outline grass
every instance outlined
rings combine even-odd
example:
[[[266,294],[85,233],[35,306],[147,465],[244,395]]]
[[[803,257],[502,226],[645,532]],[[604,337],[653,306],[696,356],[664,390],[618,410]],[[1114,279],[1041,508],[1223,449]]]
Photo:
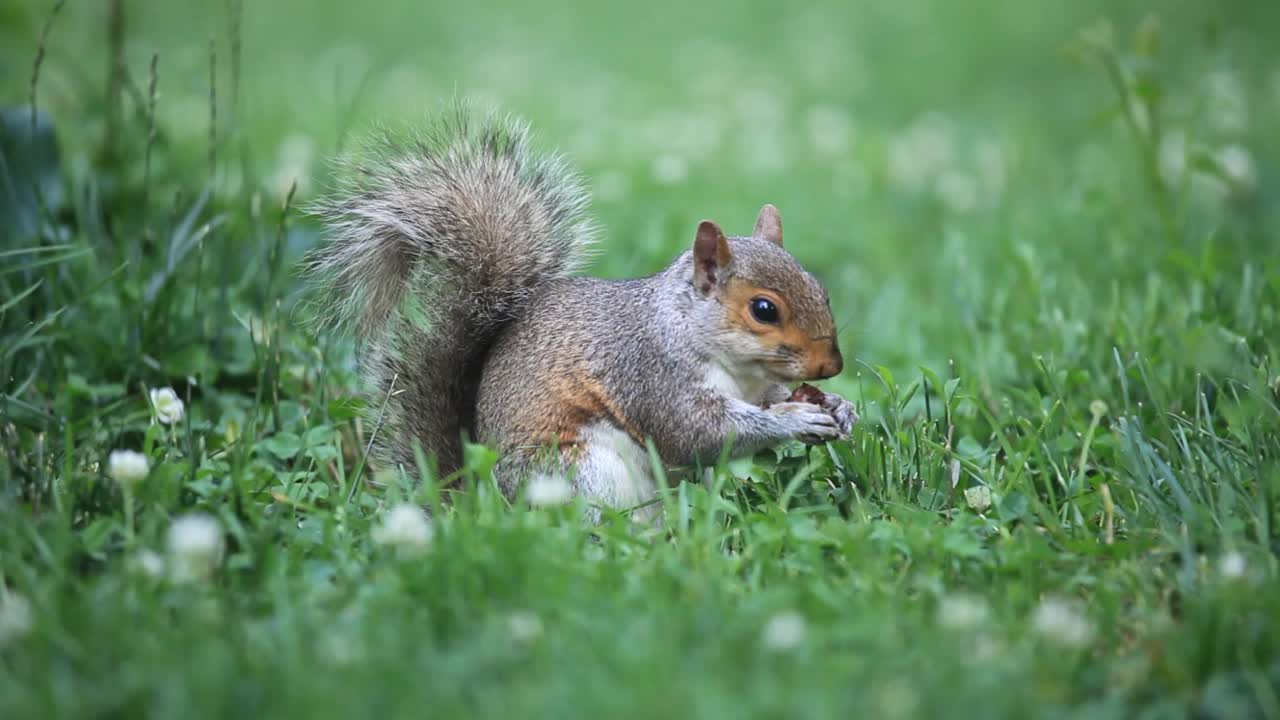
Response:
[[[514,8],[388,3],[378,10],[283,0],[267,6],[132,4],[114,32],[106,5],[17,3],[3,9],[0,292],[0,717],[291,715],[829,717],[1280,717],[1280,499],[1280,252],[1276,176],[1280,70],[1270,50],[1276,13],[1268,4],[1170,4],[1154,16],[1132,3],[824,4],[793,13],[721,2],[590,9],[556,1]],[[592,181],[607,238],[594,272],[615,277],[652,272],[687,245],[702,216],[742,233],[766,200],[782,208],[790,248],[828,283],[850,369],[826,386],[855,399],[864,418],[849,443],[771,453],[719,467],[713,489],[681,484],[665,496],[666,528],[637,528],[618,515],[585,529],[579,507],[508,507],[486,480],[494,455],[471,447],[461,500],[436,514],[429,549],[419,553],[374,542],[392,505],[437,504],[438,482],[362,466],[369,437],[348,340],[311,331],[307,291],[293,270],[320,230],[296,209],[328,184],[326,160],[375,122],[411,123],[455,91],[491,99],[531,120],[544,147],[561,147]],[[170,530],[192,512],[216,518],[223,551],[207,574],[180,582],[170,544],[202,536]],[[145,452],[150,475],[127,492],[107,475],[109,452]],[[172,387],[187,411],[174,426],[155,423],[149,390]]]

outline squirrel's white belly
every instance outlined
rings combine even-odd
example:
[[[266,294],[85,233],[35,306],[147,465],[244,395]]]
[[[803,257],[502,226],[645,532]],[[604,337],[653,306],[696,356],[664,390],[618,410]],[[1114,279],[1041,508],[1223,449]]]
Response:
[[[624,431],[608,421],[599,421],[584,428],[580,435],[585,451],[578,461],[578,472],[574,475],[578,493],[588,498],[593,503],[621,510],[647,503],[656,498],[658,489],[647,450]],[[654,518],[660,514],[661,506],[655,503],[635,512],[634,517],[641,520]]]

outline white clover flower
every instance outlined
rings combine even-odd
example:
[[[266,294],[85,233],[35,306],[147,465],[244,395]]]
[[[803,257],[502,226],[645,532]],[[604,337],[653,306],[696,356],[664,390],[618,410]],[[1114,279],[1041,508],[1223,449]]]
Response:
[[[1049,641],[1066,648],[1083,648],[1092,641],[1095,631],[1093,624],[1083,613],[1075,602],[1057,597],[1048,597],[1036,609],[1032,618],[1034,630]]]
[[[980,513],[988,509],[992,504],[992,493],[988,486],[978,485],[965,489],[964,493],[966,504],[971,508]]]
[[[764,176],[779,172],[785,169],[791,161],[792,155],[787,142],[787,134],[780,126],[764,124],[748,126],[735,142],[739,145],[738,157],[743,172],[754,176]]]
[[[946,595],[940,602],[937,611],[937,621],[940,626],[955,630],[962,630],[972,628],[983,623],[989,615],[989,609],[985,600],[980,597],[962,594]]]
[[[974,659],[981,662],[985,662],[995,659],[1003,650],[1001,643],[990,636],[986,634],[980,634],[975,638],[972,651]]]
[[[601,155],[603,151],[607,149],[606,141],[603,134],[597,129],[580,129],[569,141],[569,147],[574,157],[579,159],[592,158]]]
[[[29,633],[33,625],[33,614],[29,601],[21,595],[13,591],[6,591],[0,586],[0,648],[10,641],[18,639]]]
[[[975,153],[975,159],[977,167],[977,173],[985,195],[989,202],[994,204],[1003,194],[1006,186],[1007,170],[1008,163],[1004,146],[994,140],[983,140],[978,143]]]
[[[1215,156],[1217,163],[1232,185],[1242,190],[1250,190],[1256,185],[1256,176],[1252,156],[1248,149],[1238,144],[1233,144],[1220,149]]]
[[[163,424],[172,425],[180,421],[184,415],[184,404],[173,389],[165,387],[150,390],[149,397],[157,419]]]
[[[368,654],[366,644],[361,633],[357,629],[351,620],[344,620],[328,628],[320,637],[319,650],[321,655],[335,666],[355,666],[364,662]]]
[[[971,210],[976,207],[979,200],[978,187],[971,176],[966,173],[954,169],[944,171],[938,178],[936,182],[935,191],[940,200],[953,212],[963,212]]]
[[[765,625],[762,635],[762,643],[766,649],[774,651],[785,651],[794,649],[804,642],[807,632],[807,623],[804,617],[795,611],[784,611],[772,617]]]
[[[376,544],[406,550],[419,551],[426,548],[433,539],[433,530],[423,509],[416,505],[403,503],[395,506],[383,515],[379,524],[373,529],[371,537]]]
[[[675,185],[684,182],[688,176],[688,166],[686,160],[678,155],[667,153],[658,156],[653,162],[652,171],[655,181],[663,185]]]
[[[642,131],[644,139],[651,148],[682,158],[699,159],[714,153],[723,140],[723,131],[719,118],[710,113],[679,111],[666,111],[658,114],[648,121]]]
[[[783,100],[782,94],[773,89],[766,87],[758,86],[739,95],[735,105],[735,115],[753,125],[763,125],[776,126],[781,125],[786,116],[787,108]]]
[[[305,134],[294,134],[284,139],[277,151],[275,168],[267,175],[265,181],[268,191],[275,197],[283,201],[292,186],[296,183],[295,193],[305,193],[309,182],[315,149],[314,142]]]
[[[1224,578],[1232,580],[1236,580],[1244,577],[1247,571],[1247,562],[1244,556],[1237,551],[1232,550],[1225,553],[1219,558],[1218,569],[1219,574]]]
[[[835,164],[832,173],[831,187],[835,194],[843,196],[852,196],[865,194],[871,183],[871,176],[864,164],[844,162]]]
[[[516,611],[507,616],[506,623],[508,632],[512,640],[518,643],[527,643],[535,640],[543,633],[543,626],[541,620],[536,614],[526,611]]]
[[[183,582],[208,577],[221,559],[223,552],[223,531],[218,521],[209,515],[197,513],[181,517],[173,522],[168,531],[169,570],[172,580]]]
[[[891,139],[888,145],[887,169],[891,181],[896,185],[910,191],[918,191],[926,189],[928,183],[951,165],[954,155],[954,139],[950,121],[946,116],[934,113],[919,118],[908,128]]]
[[[902,718],[915,716],[919,705],[919,695],[910,684],[900,679],[891,679],[881,687],[876,694],[880,712],[880,717],[889,718]]]
[[[320,636],[319,648],[321,655],[334,665],[341,666],[352,666],[362,659],[363,654],[360,650],[359,642],[351,631],[346,629],[340,630],[330,629]]]
[[[544,474],[533,477],[530,481],[526,490],[526,500],[535,507],[544,507],[562,505],[570,501],[573,494],[572,488],[568,481],[561,476]]]
[[[1244,130],[1248,123],[1248,98],[1243,84],[1236,73],[1222,71],[1213,73],[1206,79],[1207,106],[1210,110],[1210,121],[1215,129],[1224,132],[1238,132]]]
[[[852,124],[849,114],[841,108],[828,105],[821,105],[810,109],[807,118],[807,127],[811,145],[818,154],[840,157],[846,155],[850,149],[852,137]]]
[[[364,615],[354,606],[348,606],[339,612],[334,619],[318,637],[319,642],[317,648],[319,655],[333,665],[342,666],[352,666],[360,663],[367,657],[367,649],[363,634],[359,632],[359,627]]]
[[[629,187],[627,176],[618,170],[611,170],[603,173],[596,178],[594,196],[605,202],[611,202],[620,200],[626,197]]]
[[[128,567],[134,572],[149,579],[157,579],[163,576],[165,569],[164,559],[157,553],[151,550],[145,549],[135,554],[131,559]]]
[[[146,478],[149,473],[149,461],[147,456],[142,453],[130,450],[115,450],[109,454],[107,466],[107,474],[124,488],[130,488]]]

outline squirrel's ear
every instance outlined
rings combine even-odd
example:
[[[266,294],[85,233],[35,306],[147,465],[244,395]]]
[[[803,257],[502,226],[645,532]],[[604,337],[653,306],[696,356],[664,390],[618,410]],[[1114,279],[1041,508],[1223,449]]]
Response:
[[[779,246],[783,246],[783,237],[782,224],[779,212],[773,204],[765,204],[759,212],[753,233],[753,237],[770,241]]]
[[[710,294],[717,284],[720,273],[727,265],[731,258],[728,242],[720,226],[710,220],[703,220],[698,228],[693,250],[695,286],[704,294]]]

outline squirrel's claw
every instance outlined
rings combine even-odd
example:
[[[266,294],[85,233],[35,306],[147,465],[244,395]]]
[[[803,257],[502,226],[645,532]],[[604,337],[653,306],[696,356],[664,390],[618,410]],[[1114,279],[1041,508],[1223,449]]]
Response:
[[[840,432],[840,439],[849,438],[853,427],[859,420],[859,416],[851,402],[841,396],[831,393],[825,393],[821,405],[835,420]]]

